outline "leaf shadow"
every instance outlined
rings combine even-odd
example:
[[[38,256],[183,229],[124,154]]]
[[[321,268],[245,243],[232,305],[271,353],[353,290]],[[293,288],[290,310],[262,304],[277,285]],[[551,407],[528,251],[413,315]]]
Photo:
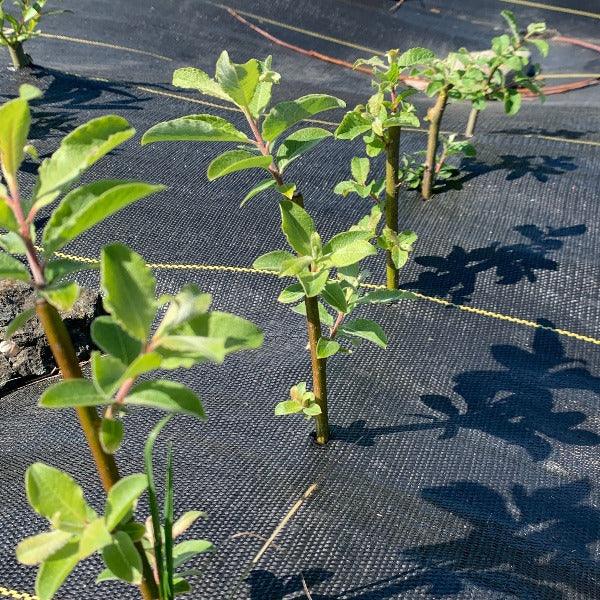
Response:
[[[415,281],[409,282],[402,286],[407,289],[417,290],[424,294],[445,298],[449,297],[454,304],[464,304],[470,301],[476,289],[477,279],[482,273],[493,270],[496,276],[496,285],[514,285],[525,279],[533,284],[537,279],[537,271],[558,271],[559,263],[551,256],[563,248],[565,238],[580,236],[586,232],[586,225],[582,224],[568,227],[555,228],[548,226],[542,228],[532,223],[513,227],[526,240],[513,244],[505,244],[495,241],[484,247],[468,250],[456,245],[447,256],[426,255],[415,257],[414,262],[428,269],[420,273]]]

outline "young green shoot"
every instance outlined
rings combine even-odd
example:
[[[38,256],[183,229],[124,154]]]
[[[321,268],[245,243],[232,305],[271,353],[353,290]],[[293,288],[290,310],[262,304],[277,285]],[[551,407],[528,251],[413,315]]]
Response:
[[[493,100],[503,101],[506,114],[513,116],[521,108],[521,94],[518,88],[526,88],[544,100],[541,83],[538,77],[541,71],[540,64],[530,65],[531,49],[535,48],[543,58],[547,57],[549,49],[548,41],[538,37],[546,32],[546,25],[542,22],[529,24],[524,35],[519,29],[514,15],[511,11],[505,10],[500,13],[507,23],[509,32],[493,39],[491,51],[471,54],[475,62],[485,75],[482,85],[467,97],[473,103],[465,132],[466,137],[473,137],[479,113],[486,107],[488,101]]]
[[[7,46],[14,69],[21,69],[32,65],[31,57],[23,50],[23,43],[28,40],[39,35],[38,24],[43,16],[67,12],[63,10],[44,10],[47,0],[16,0],[14,3],[17,8],[18,14],[12,14],[5,9],[5,0],[0,0],[0,45]]]
[[[141,257],[119,243],[108,246],[101,251],[100,274],[107,315],[93,322],[91,336],[103,353],[93,352],[91,363],[92,380],[85,380],[60,312],[71,309],[81,290],[72,277],[77,271],[95,266],[57,256],[61,249],[97,224],[128,205],[161,191],[164,187],[137,181],[109,179],[74,187],[84,172],[109,152],[132,137],[135,132],[124,118],[112,115],[96,118],[78,127],[63,139],[58,149],[40,164],[32,193],[26,198],[21,192],[19,172],[26,154],[36,155],[35,149],[27,143],[31,119],[28,102],[42,93],[31,85],[22,85],[18,97],[0,106],[0,163],[3,180],[0,191],[0,279],[28,282],[36,293],[35,309],[20,313],[7,328],[7,338],[37,314],[64,380],[46,389],[39,402],[42,407],[75,409],[107,496],[105,515],[100,517],[84,500],[83,492],[69,475],[42,463],[33,464],[26,473],[27,496],[32,507],[49,521],[50,530],[22,541],[17,550],[17,558],[27,565],[39,564],[35,595],[42,600],[50,600],[77,563],[100,551],[116,577],[138,586],[144,600],[157,598],[158,585],[130,514],[138,497],[147,487],[146,474],[120,478],[114,456],[122,441],[124,430],[121,418],[129,406],[139,406],[204,418],[202,406],[194,391],[179,383],[163,379],[147,380],[151,371],[187,367],[207,361],[220,363],[229,353],[261,345],[262,333],[248,321],[220,312],[208,312],[210,296],[189,285],[173,296],[155,297],[155,279]],[[57,202],[40,236],[36,229],[36,214]],[[151,329],[160,311],[163,316],[157,330]],[[103,407],[102,420],[96,408]]]
[[[406,100],[417,91],[402,85],[403,75],[406,71],[427,63],[435,57],[431,51],[423,48],[413,48],[401,54],[396,49],[386,52],[385,59],[375,56],[367,60],[361,59],[355,62],[355,66],[369,66],[372,70],[372,84],[374,92],[365,105],[359,105],[346,114],[335,133],[338,139],[352,140],[362,134],[367,156],[374,157],[385,152],[386,166],[384,182],[385,197],[382,203],[382,209],[385,215],[385,227],[393,234],[398,234],[398,195],[401,182],[399,173],[400,157],[400,136],[402,127],[419,127],[420,123],[415,113],[415,107]],[[399,266],[394,262],[392,249],[387,249],[386,254],[386,279],[388,289],[397,289],[399,284]],[[355,165],[360,164],[353,161],[353,175]]]
[[[287,167],[332,134],[323,128],[311,126],[301,128],[289,133],[288,129],[322,112],[345,107],[343,101],[327,94],[310,94],[292,101],[285,101],[271,106],[272,85],[280,81],[280,76],[271,69],[271,58],[261,61],[252,59],[243,64],[234,64],[227,53],[223,52],[217,62],[214,78],[197,68],[178,69],[173,76],[173,85],[195,90],[234,105],[244,116],[248,133],[242,131],[225,119],[207,114],[187,116],[156,125],[146,132],[142,144],[165,141],[231,142],[238,145],[237,149],[229,150],[218,156],[210,163],[207,174],[209,181],[247,169],[258,169],[268,175],[245,195],[241,205],[269,190],[278,193],[282,228],[291,250],[276,250],[258,259],[253,265],[257,268],[272,270],[283,276],[297,278],[297,286],[294,290],[295,302],[301,302],[294,310],[306,317],[309,350],[312,370],[311,411],[315,422],[317,444],[326,444],[330,434],[328,416],[326,362],[329,355],[322,350],[324,335],[323,327],[331,317],[319,302],[327,287],[332,269],[342,269],[358,262],[377,251],[369,242],[370,232],[352,231],[340,233],[324,245],[316,230],[314,222],[304,207],[304,199],[296,183],[288,179]]]

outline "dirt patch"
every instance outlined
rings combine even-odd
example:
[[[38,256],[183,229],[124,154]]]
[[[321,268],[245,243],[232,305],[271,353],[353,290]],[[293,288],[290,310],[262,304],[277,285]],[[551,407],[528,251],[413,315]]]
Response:
[[[22,311],[33,306],[35,299],[34,293],[30,286],[20,282],[0,281],[0,396],[18,387],[30,379],[50,374],[56,371],[56,365],[38,320],[34,317],[9,340],[5,340],[3,335],[9,323]],[[88,359],[93,346],[89,332],[91,323],[98,315],[103,313],[101,298],[97,292],[83,288],[79,299],[71,311],[63,314],[66,325],[71,335],[78,358],[82,361]]]

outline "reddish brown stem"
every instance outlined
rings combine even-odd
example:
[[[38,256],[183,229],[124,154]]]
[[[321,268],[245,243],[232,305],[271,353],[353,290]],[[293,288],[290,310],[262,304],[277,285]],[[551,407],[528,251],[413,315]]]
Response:
[[[230,15],[263,37],[275,44],[306,56],[372,76],[372,70],[366,67],[354,67],[353,63],[295,45],[276,37],[245,19],[233,9],[227,7],[223,7]],[[600,80],[594,78],[590,78],[567,84],[546,87],[544,91],[545,96],[564,93],[598,84]],[[553,41],[568,43],[600,51],[598,45],[573,38],[561,36],[556,36]],[[400,76],[400,79],[410,86],[422,91],[426,88],[428,82],[421,78]],[[518,88],[519,91],[527,100],[538,96],[526,88]]]

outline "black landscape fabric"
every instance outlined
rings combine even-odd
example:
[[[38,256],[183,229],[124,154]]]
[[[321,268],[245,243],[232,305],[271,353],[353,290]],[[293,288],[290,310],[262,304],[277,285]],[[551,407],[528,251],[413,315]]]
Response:
[[[196,560],[203,572],[191,597],[202,599],[294,600],[311,596],[313,600],[456,599],[600,599],[600,341],[598,202],[600,198],[600,87],[591,87],[526,103],[516,117],[508,117],[493,104],[481,115],[476,139],[477,157],[462,164],[461,189],[444,189],[425,205],[414,192],[401,192],[401,225],[419,233],[414,260],[402,271],[402,286],[463,308],[425,299],[369,309],[391,338],[388,350],[365,347],[349,358],[328,361],[333,442],[324,450],[311,444],[310,425],[299,418],[274,418],[273,408],[293,384],[310,377],[303,320],[275,301],[283,283],[268,275],[209,267],[249,267],[256,256],[283,246],[275,197],[262,196],[239,210],[244,192],[259,176],[245,172],[209,184],[204,173],[220,145],[176,143],[140,147],[138,136],[92,169],[89,178],[136,178],[167,184],[168,191],[122,211],[67,248],[69,253],[94,259],[107,241],[122,240],[155,264],[161,292],[174,291],[190,280],[213,294],[215,306],[253,320],[266,332],[263,349],[230,357],[222,367],[206,366],[176,376],[201,394],[210,419],[205,424],[183,416],[169,424],[161,446],[171,440],[175,450],[176,510],[205,509],[209,520],[196,526],[195,535],[213,540],[219,552]],[[273,66],[284,77],[275,98],[288,100],[310,92],[330,92],[353,106],[370,94],[368,77],[276,46],[232,17],[219,3],[199,0],[169,1],[62,0],[74,12],[46,20],[44,36],[27,45],[38,67],[28,74],[0,72],[1,97],[14,98],[20,82],[36,83],[46,94],[33,105],[32,136],[42,155],[52,151],[65,133],[86,120],[109,112],[125,116],[140,134],[159,121],[195,113],[219,114],[241,125],[241,115],[194,101],[207,99],[169,85],[174,68],[194,64],[212,73],[219,51],[227,48],[236,63],[273,53]],[[500,10],[513,9],[520,23],[543,20],[561,35],[600,44],[600,4],[596,1],[550,0],[544,5],[516,0],[407,0],[392,14],[388,0],[252,1],[224,0],[249,20],[284,41],[348,61],[393,47],[428,46],[441,53],[461,47],[480,50],[503,28]],[[0,596],[31,598],[36,570],[19,565],[13,555],[16,542],[45,528],[25,502],[23,475],[28,465],[39,459],[68,471],[83,485],[89,500],[100,510],[104,497],[74,417],[35,406],[48,381],[41,381],[4,396],[0,402]],[[362,152],[358,142],[327,142],[290,167],[325,238],[357,221],[369,208],[369,201],[333,195],[334,184],[348,177],[350,157]],[[117,584],[94,585],[100,562],[91,559],[79,567],[56,597],[66,600],[137,598],[137,590]],[[554,41],[543,68],[550,74],[600,74],[600,53]],[[142,470],[142,442],[158,416],[147,411],[131,411],[118,461],[124,474]],[[246,578],[246,568],[270,534],[308,489],[311,493]],[[444,117],[443,130],[462,132],[469,107],[452,104]],[[401,143],[406,152],[424,148],[423,131],[405,131]],[[372,282],[381,284],[382,261],[371,262]],[[424,117],[428,100],[419,96],[415,102]],[[343,112],[319,115],[334,124]],[[98,280],[91,274],[82,281],[94,288]]]

